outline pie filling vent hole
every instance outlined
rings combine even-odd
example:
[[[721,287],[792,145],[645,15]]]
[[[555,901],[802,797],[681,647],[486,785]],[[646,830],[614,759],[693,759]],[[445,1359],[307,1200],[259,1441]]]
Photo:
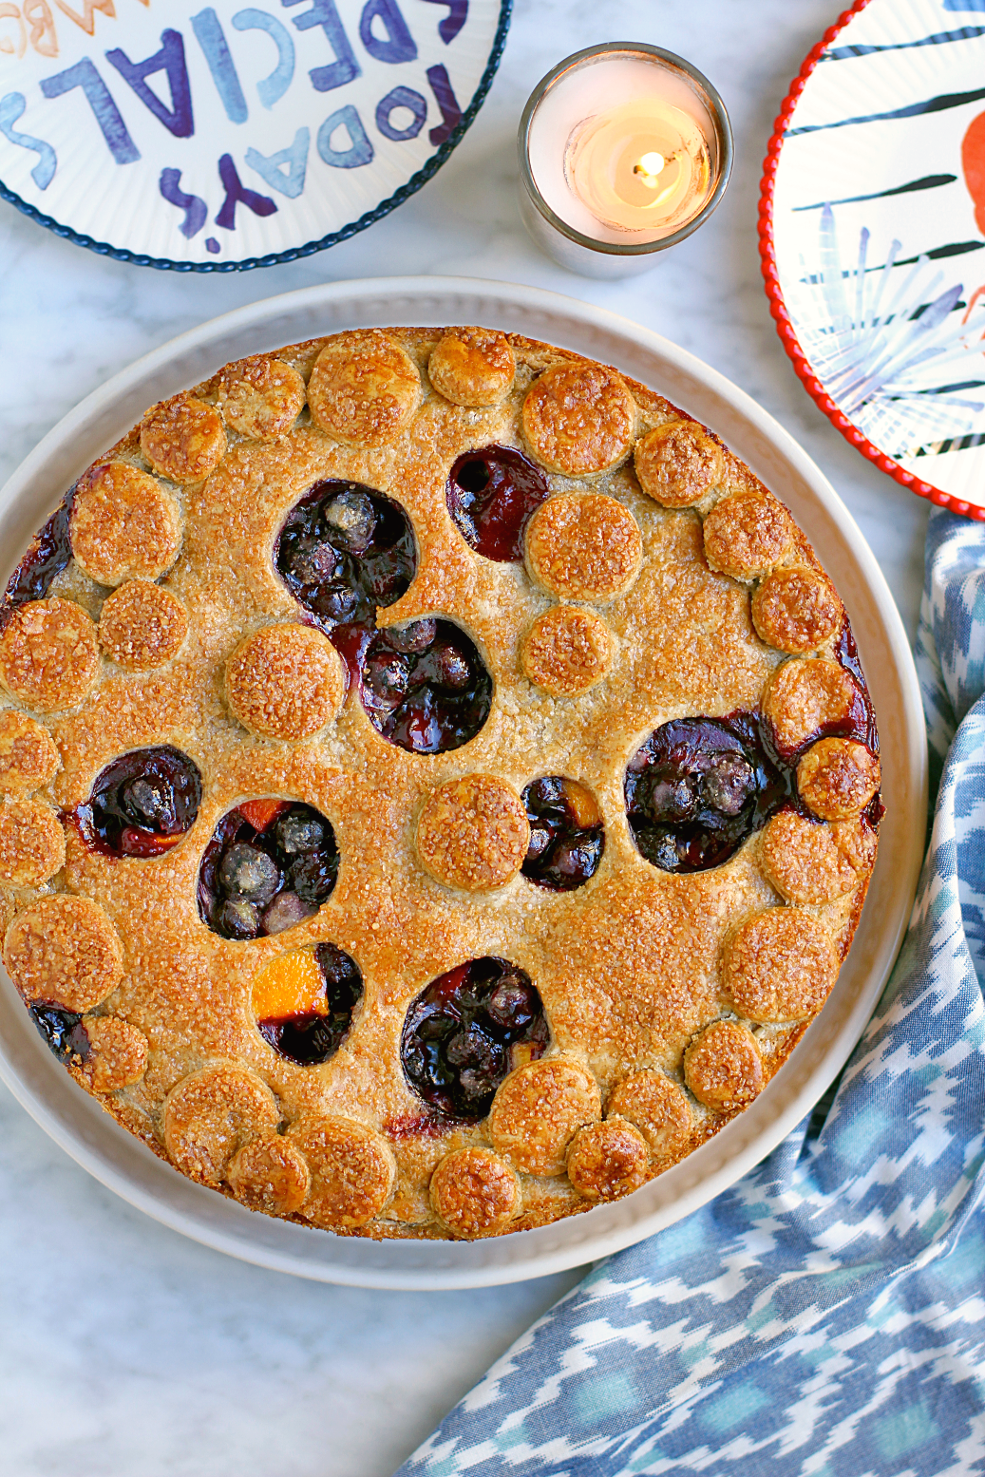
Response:
[[[601,813],[592,793],[579,782],[559,776],[549,776],[534,781],[525,788],[522,796],[530,826],[530,843],[521,873],[542,888],[557,891],[569,891],[584,885],[599,868],[604,848],[604,833]]]
[[[211,931],[227,939],[246,940],[280,933],[314,915],[332,893],[338,876],[339,854],[332,825],[326,817],[310,805],[275,799],[258,799],[242,803],[220,819],[201,859],[197,890],[199,915]]]
[[[410,521],[397,503],[380,493],[352,482],[332,480],[319,483],[289,512],[275,546],[274,561],[280,577],[316,626],[332,636],[338,626],[375,628],[377,608],[391,605],[407,591],[417,569],[417,550]]]
[[[253,1007],[260,1033],[277,1054],[300,1065],[318,1065],[334,1056],[351,1028],[353,1014],[363,994],[362,974],[354,959],[333,943],[321,943],[312,950],[299,950],[272,961],[259,975],[253,987]]]
[[[724,719],[700,718],[674,720],[657,729],[635,754],[628,767],[625,782],[625,797],[629,822],[636,844],[645,859],[666,872],[691,873],[721,866],[780,806],[797,803],[792,771],[768,757],[755,715],[738,713]]]
[[[413,753],[434,754],[457,749],[477,735],[489,716],[492,698],[492,680],[474,643],[462,629],[450,621],[428,618],[376,633],[367,644],[361,672],[362,703],[373,726],[388,741]]]
[[[465,540],[476,553],[497,562],[523,562],[523,542],[526,525],[533,513],[551,492],[544,474],[517,450],[497,445],[492,445],[460,456],[452,467],[446,490],[446,501],[451,517]]]
[[[116,857],[154,858],[179,843],[197,819],[202,793],[200,769],[188,755],[169,745],[132,751],[112,761],[97,776],[88,800],[76,808],[75,819],[84,841],[91,850]]]
[[[526,971],[502,958],[484,957],[467,962],[432,981],[410,1005],[402,1032],[401,1055],[407,1081],[424,1102],[449,1118],[474,1122],[488,1115],[497,1088],[512,1070],[542,1056],[550,1036],[540,995]]]

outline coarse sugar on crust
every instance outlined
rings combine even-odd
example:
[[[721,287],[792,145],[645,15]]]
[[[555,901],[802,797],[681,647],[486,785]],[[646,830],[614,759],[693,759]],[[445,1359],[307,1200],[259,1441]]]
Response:
[[[784,487],[766,488],[708,428],[616,368],[491,326],[359,329],[244,357],[155,406],[80,476],[61,513],[66,553],[56,570],[31,546],[0,605],[0,903],[4,963],[48,1045],[111,1115],[182,1173],[253,1210],[337,1235],[468,1239],[519,1233],[637,1191],[718,1131],[765,1088],[821,1007],[850,945],[876,858],[880,771],[874,716],[839,593],[783,503]]]

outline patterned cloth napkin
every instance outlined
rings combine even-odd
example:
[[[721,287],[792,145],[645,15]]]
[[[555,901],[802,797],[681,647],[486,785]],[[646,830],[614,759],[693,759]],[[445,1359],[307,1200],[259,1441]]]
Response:
[[[513,1346],[403,1468],[398,1477],[638,1477],[642,1474],[731,1473],[756,1477],[960,1477],[985,1470],[985,1216],[982,1203],[985,1108],[985,744],[985,527],[935,509],[928,533],[925,594],[916,649],[938,796],[930,846],[907,939],[881,1003],[835,1090],[762,1164],[713,1202],[651,1239],[604,1262]]]

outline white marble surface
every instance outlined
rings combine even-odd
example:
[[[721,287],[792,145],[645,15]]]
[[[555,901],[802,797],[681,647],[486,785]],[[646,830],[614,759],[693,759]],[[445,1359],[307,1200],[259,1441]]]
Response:
[[[115,264],[67,244],[0,204],[0,481],[74,402],[132,359],[191,325],[260,297],[330,279],[398,273],[455,273],[541,284],[634,317],[698,354],[752,393],[806,446],[846,499],[880,560],[910,631],[915,627],[927,506],[874,470],[844,442],[803,392],[776,335],[761,284],[755,227],[761,161],[780,100],[807,51],[838,13],[832,0],[576,0],[519,0],[501,71],[476,125],[442,173],[399,211],[348,243],[293,266],[223,277],[179,276]],[[0,1467],[21,1477],[272,1477],[386,1477],[518,1333],[577,1278],[577,1274],[479,1293],[403,1294],[347,1290],[297,1281],[225,1259],[158,1226],[116,1200],[57,1150],[6,1093],[0,1093],[0,1283],[4,1291],[0,1346]],[[539,255],[523,235],[515,204],[515,128],[523,100],[539,77],[569,51],[612,38],[648,40],[690,57],[722,90],[736,130],[736,166],[729,194],[712,221],[644,278],[602,285],[569,275]]]

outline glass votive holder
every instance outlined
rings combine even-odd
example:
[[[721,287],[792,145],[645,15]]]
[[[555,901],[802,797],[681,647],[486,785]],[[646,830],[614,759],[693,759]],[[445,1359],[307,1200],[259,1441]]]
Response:
[[[520,205],[524,222],[535,243],[562,266],[587,277],[618,278],[650,270],[658,254],[691,234],[709,217],[725,193],[732,162],[732,134],[727,113],[717,90],[694,66],[669,51],[642,43],[615,42],[579,51],[558,64],[541,80],[526,103],[519,127]]]

